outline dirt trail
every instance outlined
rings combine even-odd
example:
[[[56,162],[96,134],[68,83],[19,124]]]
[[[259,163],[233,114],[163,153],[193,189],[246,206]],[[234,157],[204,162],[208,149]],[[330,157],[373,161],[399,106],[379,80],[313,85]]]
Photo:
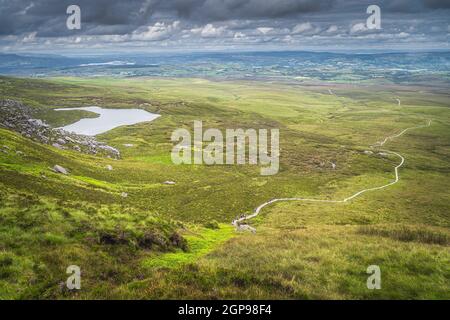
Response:
[[[354,199],[364,193],[371,191],[380,190],[391,186],[397,183],[400,179],[399,170],[403,165],[405,161],[404,157],[398,153],[392,151],[379,149],[378,151],[383,152],[389,154],[393,154],[401,159],[400,163],[394,168],[395,174],[395,180],[387,184],[380,186],[361,190],[350,196],[341,200],[310,199],[306,198],[279,198],[273,199],[262,204],[256,208],[253,214],[241,217],[241,218],[233,220],[232,224],[236,226],[240,225],[243,221],[249,220],[259,215],[262,209],[269,205],[277,202],[288,201],[299,201],[312,202],[335,203],[344,203]],[[397,138],[403,135],[410,130],[428,127],[430,127],[432,121],[430,119],[426,125],[417,126],[405,129],[398,134],[387,137],[381,142],[377,142],[369,148],[373,148],[372,149],[381,147],[389,141],[393,139]]]

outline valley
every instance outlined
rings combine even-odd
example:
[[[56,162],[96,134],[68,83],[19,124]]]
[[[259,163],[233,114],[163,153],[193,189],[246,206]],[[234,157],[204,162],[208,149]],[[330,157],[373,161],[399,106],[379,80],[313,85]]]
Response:
[[[399,84],[298,83],[194,78],[110,77],[58,77],[39,79],[4,77],[0,79],[0,97],[5,100],[17,101],[32,110],[32,116],[57,129],[94,116],[85,110],[58,111],[54,109],[93,106],[117,110],[138,109],[161,116],[151,121],[117,127],[99,134],[94,138],[121,153],[117,158],[70,148],[59,148],[5,127],[0,128],[0,298],[123,299],[205,298],[210,299],[374,299],[378,298],[431,299],[449,299],[449,223],[450,115],[448,92],[435,85]],[[202,120],[204,130],[215,128],[224,131],[230,128],[280,130],[280,169],[276,175],[261,176],[258,165],[232,165],[172,164],[172,132],[180,128],[191,130],[195,120]],[[256,229],[256,233],[236,231],[231,222],[241,215],[251,215],[262,203],[279,198],[323,199],[327,203],[294,201],[272,203],[247,222]],[[388,188],[361,194],[350,201],[333,201],[347,198],[359,191],[391,183],[401,159],[394,154],[369,153],[370,146],[396,135],[382,146],[403,156],[399,180]],[[68,265],[79,265],[82,271],[82,290],[71,291],[64,288]],[[368,265],[380,265],[383,276],[383,289],[373,291],[366,288]],[[56,164],[68,170],[67,176],[51,170]]]

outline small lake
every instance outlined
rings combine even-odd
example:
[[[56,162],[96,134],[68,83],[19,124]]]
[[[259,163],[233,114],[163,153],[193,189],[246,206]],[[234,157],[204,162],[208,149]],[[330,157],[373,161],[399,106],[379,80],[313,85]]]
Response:
[[[83,135],[94,136],[111,130],[120,126],[133,125],[139,123],[152,121],[161,116],[160,115],[151,113],[141,109],[105,109],[100,107],[93,106],[89,107],[69,108],[63,108],[55,109],[55,111],[69,111],[80,110],[92,112],[100,116],[96,118],[88,118],[82,119],[74,123],[61,128],[69,132]]]

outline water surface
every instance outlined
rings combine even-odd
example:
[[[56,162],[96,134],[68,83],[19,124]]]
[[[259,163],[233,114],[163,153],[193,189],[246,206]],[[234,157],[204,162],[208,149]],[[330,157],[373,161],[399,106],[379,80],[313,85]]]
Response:
[[[68,108],[63,108],[55,109],[55,111],[67,111],[80,110],[92,112],[100,116],[96,118],[84,118],[72,124],[62,127],[64,130],[78,134],[92,136],[104,133],[120,126],[133,125],[139,123],[153,121],[161,115],[151,113],[141,109],[107,109],[94,106],[90,107]]]

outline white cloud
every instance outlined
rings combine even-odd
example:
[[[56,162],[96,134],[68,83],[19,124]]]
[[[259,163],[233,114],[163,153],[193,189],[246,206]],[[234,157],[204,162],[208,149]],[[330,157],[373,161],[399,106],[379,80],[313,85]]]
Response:
[[[246,37],[246,36],[244,33],[240,32],[236,32],[234,35],[234,39],[245,39]]]
[[[338,27],[336,25],[332,25],[324,32],[329,33],[334,33],[338,31]]]
[[[33,32],[31,33],[30,33],[24,36],[24,38],[22,40],[23,44],[24,43],[34,42],[36,40],[36,36],[37,32]]]
[[[293,37],[289,35],[285,36],[282,40],[282,42],[288,43],[292,43],[293,41]]]
[[[304,22],[306,23],[297,24],[296,27],[295,25],[290,33],[294,35],[299,34],[313,35],[319,33],[321,30],[321,28],[317,26],[315,26],[309,22]]]
[[[266,34],[272,31],[274,29],[270,27],[260,27],[256,29],[261,33],[265,35]]]
[[[171,24],[167,24],[163,22],[158,22],[151,26],[147,26],[143,31],[139,32],[138,30],[134,31],[131,38],[134,40],[153,41],[164,40],[170,38],[175,32],[179,30],[180,21],[176,21]]]
[[[209,38],[218,37],[220,36],[226,31],[227,27],[222,26],[216,27],[212,24],[208,24],[203,27],[191,29],[191,32],[195,34],[199,34],[204,38]]]
[[[25,9],[19,12],[19,14],[24,15],[26,15],[28,11],[34,7],[35,5],[35,4],[31,2]]]
[[[312,30],[313,28],[312,24],[310,22],[306,22],[306,23],[297,24],[292,30],[292,34],[298,34],[303,33],[303,32]]]
[[[365,24],[363,23],[358,23],[354,25],[353,25],[350,30],[350,33],[354,34],[355,33],[363,32],[368,30]]]

